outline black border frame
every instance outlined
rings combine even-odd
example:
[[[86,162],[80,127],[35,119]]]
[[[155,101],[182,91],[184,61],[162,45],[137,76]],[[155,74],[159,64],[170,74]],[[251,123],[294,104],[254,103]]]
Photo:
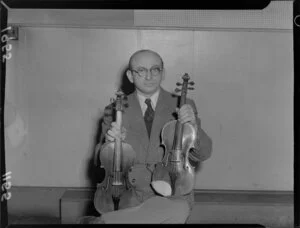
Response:
[[[229,0],[216,3],[211,1],[201,1],[185,0],[184,3],[177,1],[170,1],[152,0],[151,3],[139,0],[4,0],[0,2],[0,25],[1,31],[7,27],[7,23],[8,11],[6,7],[18,9],[174,9],[187,9],[242,10],[250,9],[257,10],[263,9],[269,5],[270,0],[241,0],[237,2]],[[296,76],[300,71],[300,66],[296,64],[299,57],[300,39],[300,0],[293,0],[293,34],[294,56],[294,227],[300,227],[300,153],[300,144],[298,144],[300,137],[299,124],[296,118],[300,113],[296,108],[298,98],[300,93],[300,89],[296,85],[299,80]],[[0,97],[1,102],[0,113],[0,170],[1,175],[0,182],[1,187],[3,183],[2,176],[6,173],[5,152],[5,138],[4,115],[5,90],[6,78],[6,62],[2,62],[2,56],[6,54],[2,49],[6,42],[0,42],[1,63],[0,66],[0,86],[1,90]],[[1,201],[1,208],[0,212],[1,222],[0,227],[7,227],[8,221],[7,200]],[[206,224],[205,227],[234,227],[238,225],[217,225],[217,226]],[[31,225],[11,225],[8,227],[31,227]],[[251,226],[239,224],[240,227],[249,227]],[[63,225],[54,225],[50,227],[58,227]],[[258,224],[250,227],[260,227]],[[7,32],[1,32],[1,36]],[[1,195],[6,192],[1,191]],[[36,225],[37,228],[42,225]]]
[[[213,1],[199,1],[189,0],[179,1],[163,0],[165,1],[157,0],[146,1],[136,0],[2,0],[5,4],[11,8],[18,8],[53,9],[241,9],[263,9],[272,1],[268,0],[243,0],[237,1],[231,0],[215,2]]]
[[[1,60],[0,67],[0,90],[1,88],[0,97],[1,103],[0,112],[1,110],[0,117],[0,131],[1,129],[0,138],[0,164],[1,176],[0,178],[1,194],[2,197],[2,194],[6,194],[7,191],[2,191],[2,185],[4,182],[2,177],[5,175],[6,171],[5,147],[5,136],[4,115],[5,94],[6,76],[6,62],[2,62],[2,56],[6,54],[2,49],[3,46],[7,44],[3,43],[2,42],[0,38],[0,62]],[[1,31],[5,28],[7,27],[7,20],[8,12],[6,8],[0,3],[0,27],[1,37],[6,32],[2,33]],[[1,208],[0,213],[1,223],[1,227],[6,227],[8,222],[7,200],[3,200],[5,201],[1,201]]]
[[[300,67],[297,63],[297,58],[299,62],[300,38],[300,0],[295,0],[293,4],[293,34],[294,56],[294,227],[300,227],[300,179],[299,181],[300,175],[300,146],[299,142],[300,142],[299,119],[296,118],[300,113],[297,108],[299,102],[299,98],[300,90],[298,81],[300,81],[298,77],[300,72]]]

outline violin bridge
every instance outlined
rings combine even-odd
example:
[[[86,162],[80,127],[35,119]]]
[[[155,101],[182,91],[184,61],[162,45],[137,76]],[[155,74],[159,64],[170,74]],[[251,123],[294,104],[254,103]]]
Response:
[[[113,181],[112,184],[112,186],[120,186],[124,184],[120,181]]]

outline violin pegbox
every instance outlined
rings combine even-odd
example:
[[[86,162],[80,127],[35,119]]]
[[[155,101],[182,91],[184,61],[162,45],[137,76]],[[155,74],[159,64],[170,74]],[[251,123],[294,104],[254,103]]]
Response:
[[[177,88],[175,90],[176,94],[177,93],[183,90],[194,90],[193,86],[194,86],[195,83],[192,81],[189,82],[190,78],[188,74],[186,73],[182,76],[183,82],[184,83],[177,82],[176,84],[177,86],[181,86],[182,87],[181,89]]]
[[[116,101],[115,99],[116,106],[116,110],[119,111],[123,111],[125,110],[123,109],[128,107],[128,102],[127,102],[128,100],[126,95],[120,90],[119,89],[116,93]]]

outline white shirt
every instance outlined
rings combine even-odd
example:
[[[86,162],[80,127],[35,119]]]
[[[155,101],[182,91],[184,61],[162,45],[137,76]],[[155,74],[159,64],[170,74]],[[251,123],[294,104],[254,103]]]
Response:
[[[139,101],[141,109],[142,109],[143,117],[145,113],[145,112],[147,108],[147,103],[146,105],[145,101],[148,97],[143,96],[143,95],[137,92],[137,97]],[[151,104],[154,111],[155,109],[159,95],[160,89],[154,93],[151,97],[149,97],[151,99]]]

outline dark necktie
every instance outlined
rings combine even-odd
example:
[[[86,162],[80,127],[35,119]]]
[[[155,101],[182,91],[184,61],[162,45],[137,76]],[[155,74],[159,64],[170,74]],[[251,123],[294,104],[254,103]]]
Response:
[[[148,133],[149,139],[150,137],[152,124],[154,117],[154,111],[151,105],[151,99],[147,98],[145,101],[146,105],[147,103],[147,108],[144,115],[144,118]]]

